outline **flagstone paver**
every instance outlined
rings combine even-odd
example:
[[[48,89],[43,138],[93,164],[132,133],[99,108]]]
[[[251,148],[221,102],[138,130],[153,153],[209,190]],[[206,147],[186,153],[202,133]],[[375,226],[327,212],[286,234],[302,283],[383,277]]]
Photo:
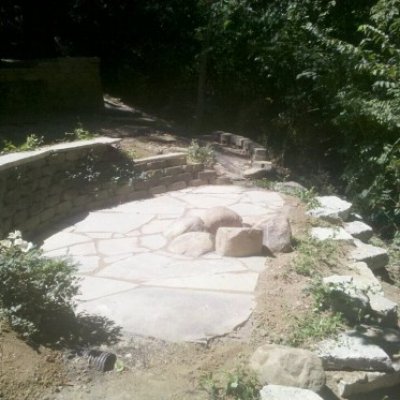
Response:
[[[222,185],[190,188],[159,195],[149,199],[130,202],[107,209],[91,212],[80,221],[47,238],[42,246],[46,255],[54,257],[67,255],[79,264],[78,274],[82,277],[81,294],[77,297],[79,310],[102,315],[115,321],[127,335],[144,335],[174,341],[200,341],[229,333],[249,318],[255,306],[254,293],[260,272],[264,271],[266,258],[262,256],[238,258],[221,256],[211,252],[196,258],[174,254],[168,251],[168,241],[163,232],[178,218],[191,215],[201,216],[208,208],[225,205],[243,216],[261,217],[283,209],[285,202],[278,193],[243,187]]]

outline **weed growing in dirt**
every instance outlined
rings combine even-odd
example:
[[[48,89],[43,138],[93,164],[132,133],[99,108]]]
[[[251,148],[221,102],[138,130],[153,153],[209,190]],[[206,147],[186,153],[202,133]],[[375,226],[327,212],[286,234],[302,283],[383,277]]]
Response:
[[[320,206],[320,204],[316,198],[317,194],[315,189],[316,188],[312,187],[310,189],[303,191],[305,190],[297,190],[292,193],[296,196],[306,205],[307,209],[311,209],[316,208]]]
[[[212,373],[207,374],[201,379],[200,387],[208,393],[209,400],[259,400],[260,398],[259,392],[261,388],[257,381],[256,377],[241,369],[239,369],[234,373],[226,374],[224,382],[222,382],[214,377]]]
[[[84,129],[83,125],[79,123],[77,127],[71,132],[65,132],[65,136],[68,141],[72,141],[87,140],[91,139],[95,137],[95,135],[89,131],[85,129]]]
[[[341,314],[337,313],[327,312],[322,313],[317,310],[315,310],[304,316],[295,318],[294,322],[291,329],[292,333],[288,339],[287,344],[296,347],[309,344],[337,334],[344,325]]]
[[[210,143],[205,146],[200,146],[197,140],[192,140],[190,145],[187,149],[187,153],[189,161],[203,164],[207,166],[211,166],[215,160],[215,156],[214,151]]]
[[[42,145],[44,140],[43,136],[38,136],[35,134],[29,134],[26,138],[24,143],[17,145],[10,141],[4,141],[3,144],[3,149],[0,154],[4,154],[14,152],[18,152],[34,150],[41,146]]]
[[[337,241],[330,240],[318,241],[310,237],[295,240],[295,247],[298,253],[297,257],[293,261],[292,266],[299,275],[310,276],[318,272],[323,267],[332,267],[337,263],[342,253],[341,246]]]
[[[23,336],[27,338],[32,338],[50,328],[57,325],[62,316],[73,314],[73,298],[78,292],[78,279],[74,276],[77,266],[65,260],[45,258],[40,251],[36,249],[29,243],[23,240],[20,232],[16,231],[0,242],[0,316],[8,322],[10,326]]]

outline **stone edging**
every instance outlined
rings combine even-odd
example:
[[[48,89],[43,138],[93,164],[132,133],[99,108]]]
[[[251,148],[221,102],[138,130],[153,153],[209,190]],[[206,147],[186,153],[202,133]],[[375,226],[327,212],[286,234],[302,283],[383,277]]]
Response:
[[[185,153],[176,153],[138,159],[133,161],[117,148],[120,139],[101,137],[91,140],[58,144],[33,151],[8,154],[0,157],[0,237],[4,237],[11,231],[18,229],[28,238],[32,238],[39,233],[64,219],[90,210],[150,196],[172,190],[178,190],[190,185],[195,186],[214,183],[217,177],[214,170],[204,170],[203,164],[188,164]]]

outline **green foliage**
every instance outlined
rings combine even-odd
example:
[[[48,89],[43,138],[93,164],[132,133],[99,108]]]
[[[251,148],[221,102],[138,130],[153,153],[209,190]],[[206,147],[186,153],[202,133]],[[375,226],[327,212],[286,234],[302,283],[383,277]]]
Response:
[[[315,342],[336,334],[343,326],[342,318],[340,314],[327,312],[323,313],[315,311],[303,316],[296,318],[293,324],[290,337],[288,339],[288,344],[296,347]]]
[[[190,145],[187,150],[188,157],[189,161],[197,163],[201,163],[207,166],[212,166],[215,160],[215,156],[214,151],[210,143],[205,146],[200,145],[197,140],[192,140]]]
[[[78,124],[78,126],[71,132],[67,132],[66,131],[65,136],[69,141],[73,141],[86,140],[92,139],[96,136],[95,135],[89,131],[85,129],[84,129],[82,124]]]
[[[226,375],[223,383],[214,378],[213,374],[209,373],[202,377],[201,382],[201,388],[207,391],[210,400],[258,400],[260,397],[259,392],[261,388],[255,376],[251,375],[246,371],[242,369],[238,369],[235,373],[230,373]]]
[[[364,147],[358,155],[357,160],[359,164],[353,163],[349,164],[345,172],[344,177],[347,183],[347,192],[353,196],[355,205],[373,222],[377,224],[383,233],[390,233],[394,230],[400,229],[400,139],[393,144],[379,145],[373,145]],[[358,167],[363,164],[363,168]]]
[[[40,251],[21,238],[21,233],[17,231],[9,235],[7,239],[0,242],[0,314],[8,321],[9,325],[26,338],[32,339],[52,328],[53,325],[59,324],[60,318],[72,312],[74,305],[72,298],[78,293],[78,279],[74,277],[76,266],[65,260],[45,258]]]
[[[12,142],[7,140],[3,142],[3,149],[1,152],[1,154],[16,152],[35,150],[36,149],[43,145],[44,140],[43,136],[38,136],[35,134],[30,134],[26,136],[25,142],[19,145],[17,145]]]
[[[333,266],[337,263],[342,252],[340,245],[337,241],[329,240],[319,241],[310,237],[308,237],[297,240],[295,247],[298,253],[292,264],[292,266],[297,273],[301,275],[310,276],[320,273],[321,269],[325,267],[329,268]]]

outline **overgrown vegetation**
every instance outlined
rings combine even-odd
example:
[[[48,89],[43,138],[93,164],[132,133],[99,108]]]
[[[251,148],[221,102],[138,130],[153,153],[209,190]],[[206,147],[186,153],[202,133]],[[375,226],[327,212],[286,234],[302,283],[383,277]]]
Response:
[[[45,140],[44,136],[39,136],[33,133],[27,135],[22,143],[16,143],[10,140],[3,140],[2,148],[0,154],[6,154],[8,153],[35,150],[39,148],[45,144]],[[71,132],[65,132],[64,137],[60,139],[49,141],[51,140],[47,140],[46,144],[53,144],[58,142],[69,141],[76,141],[93,139],[96,135],[84,128],[82,124],[79,123],[75,129]]]
[[[215,161],[215,154],[213,149],[210,144],[204,145],[206,146],[201,146],[197,140],[192,140],[190,145],[187,149],[187,153],[189,161],[195,163],[201,163],[207,166],[212,166]]]
[[[88,130],[84,128],[82,124],[78,124],[78,126],[71,132],[67,132],[65,133],[65,137],[68,141],[72,141],[85,140],[93,139],[95,136],[93,133]]]
[[[78,292],[78,280],[75,276],[76,268],[75,264],[66,260],[45,258],[40,251],[22,239],[20,232],[16,231],[0,242],[0,316],[6,319],[10,326],[25,338],[34,339],[42,335],[50,334],[61,322],[65,323],[66,317],[73,315],[74,304],[73,298]]]
[[[27,134],[25,141],[21,144],[16,144],[9,140],[5,140],[3,143],[3,148],[1,152],[1,154],[6,154],[6,153],[26,151],[34,150],[40,147],[44,143],[44,139],[43,136],[38,136],[35,134],[29,134],[28,136]]]
[[[256,377],[250,374],[246,371],[242,369],[238,369],[235,373],[226,373],[224,379],[216,379],[212,373],[205,374],[201,380],[201,388],[208,393],[209,400],[259,400],[260,396],[259,392],[261,388],[257,381]]]
[[[319,241],[310,237],[304,237],[306,238],[297,239],[295,245],[298,253],[292,264],[292,266],[297,273],[307,276],[312,276],[316,274],[321,274],[322,268],[330,268],[336,265],[342,254],[341,246],[337,241],[329,240]]]
[[[295,319],[291,331],[292,332],[288,339],[287,344],[297,347],[302,345],[306,345],[336,334],[344,326],[342,318],[340,314],[327,311],[326,312],[312,311],[312,312]]]

